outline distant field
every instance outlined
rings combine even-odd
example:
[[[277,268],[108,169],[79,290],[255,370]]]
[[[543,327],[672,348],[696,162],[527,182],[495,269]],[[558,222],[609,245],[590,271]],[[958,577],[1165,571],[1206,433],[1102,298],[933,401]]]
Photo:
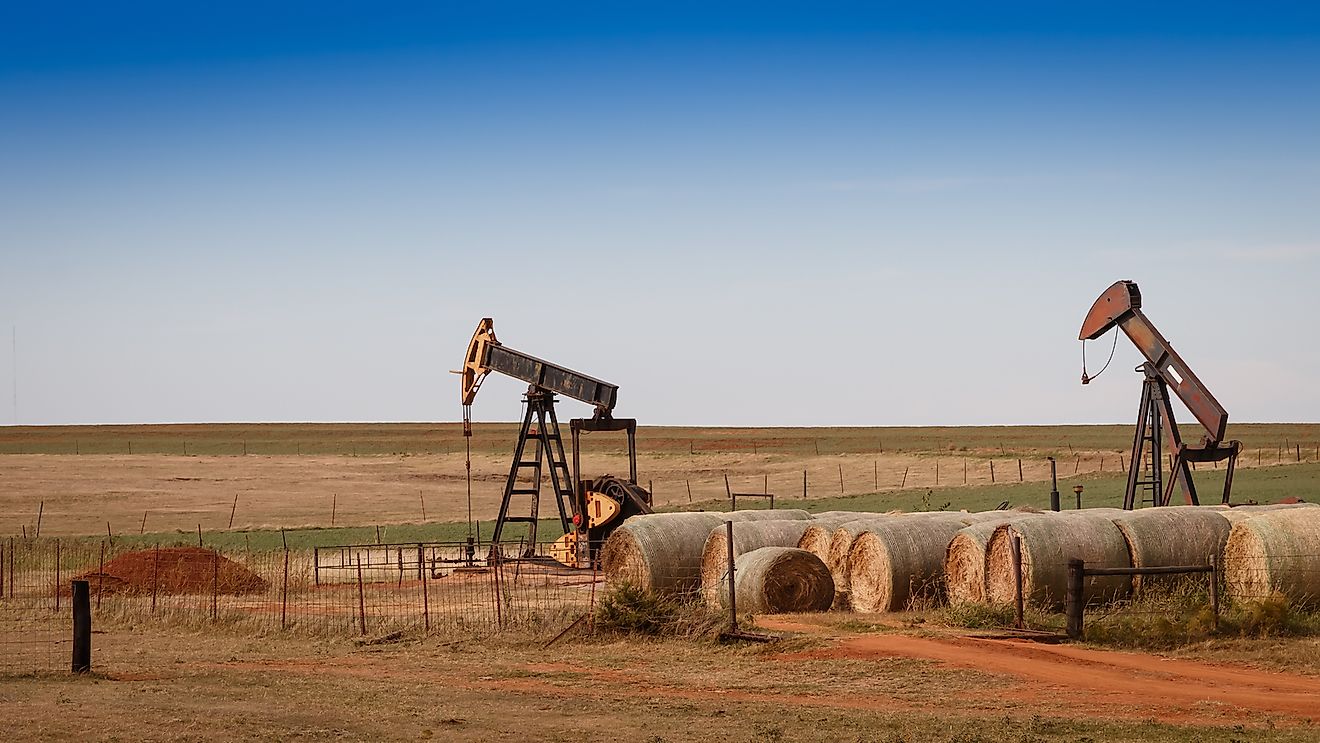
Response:
[[[464,451],[461,423],[386,423],[382,424],[195,424],[108,426],[0,427],[0,454],[150,454],[173,455],[357,455],[450,454]],[[954,452],[971,456],[1063,456],[1076,451],[1127,452],[1131,443],[1131,426],[1039,426],[791,428],[640,427],[638,447],[644,453],[681,455],[699,452],[738,452],[779,454],[874,454],[888,452]],[[1258,449],[1281,458],[1283,450],[1300,446],[1303,458],[1314,462],[1320,442],[1320,424],[1234,424],[1228,437],[1242,440],[1251,453]],[[518,426],[506,423],[477,423],[471,444],[474,454],[507,454]],[[623,435],[593,434],[591,447],[604,452],[623,451]],[[1189,440],[1195,440],[1195,428],[1186,427]]]
[[[250,542],[287,528],[286,538],[323,544],[374,540],[377,525],[394,541],[448,539],[466,535],[468,502],[461,427],[457,424],[235,424],[213,425],[0,428],[0,536],[32,533],[40,516],[42,536],[115,535],[120,538],[191,540],[199,527],[213,539]],[[661,508],[724,507],[726,486],[737,492],[774,492],[783,505],[864,510],[939,508],[991,509],[1003,501],[1042,507],[1048,504],[1049,456],[1056,456],[1065,504],[1071,501],[1073,483],[1083,483],[1088,506],[1117,503],[1131,432],[1124,426],[1063,426],[1055,427],[893,428],[700,428],[644,427],[638,434],[640,478]],[[1246,445],[1235,495],[1265,502],[1290,494],[1315,500],[1320,425],[1246,424],[1232,430]],[[477,423],[472,441],[472,516],[488,532],[507,475],[515,426]],[[588,437],[582,464],[587,475],[627,473],[622,435],[594,434]],[[1197,475],[1208,500],[1214,500],[1220,470],[1202,470]],[[552,503],[545,498],[541,516],[551,516]],[[558,524],[541,532],[552,537]]]

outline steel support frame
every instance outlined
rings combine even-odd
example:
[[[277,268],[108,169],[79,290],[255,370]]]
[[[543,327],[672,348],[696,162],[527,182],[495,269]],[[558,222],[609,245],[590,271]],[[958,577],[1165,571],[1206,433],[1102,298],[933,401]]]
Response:
[[[505,525],[510,522],[527,523],[528,529],[522,557],[529,557],[535,554],[541,490],[543,474],[543,462],[548,466],[551,484],[562,528],[567,533],[571,528],[569,515],[577,513],[573,493],[570,473],[555,409],[555,395],[551,392],[532,384],[525,395],[526,411],[521,425],[509,474],[506,481],[499,512],[492,537],[492,544],[498,549]],[[514,496],[530,496],[530,512],[528,516],[509,516]],[[519,487],[518,478],[520,471],[526,469],[531,470],[531,483],[526,487]],[[534,458],[523,459],[529,441],[533,447]]]
[[[1228,461],[1222,500],[1225,505],[1229,502],[1236,460],[1241,445],[1235,440],[1224,445],[1207,439],[1201,447],[1192,447],[1182,441],[1166,383],[1154,364],[1147,362],[1137,368],[1144,376],[1140,406],[1132,448],[1123,508],[1130,511],[1138,506],[1138,489],[1143,485],[1150,486],[1152,505],[1168,506],[1176,487],[1181,489],[1186,504],[1200,505],[1190,465],[1194,462]],[[1163,455],[1166,448],[1172,450],[1171,470],[1167,484],[1163,480]],[[1145,468],[1144,455],[1147,444],[1150,448],[1151,459],[1150,476],[1147,480],[1139,479]]]

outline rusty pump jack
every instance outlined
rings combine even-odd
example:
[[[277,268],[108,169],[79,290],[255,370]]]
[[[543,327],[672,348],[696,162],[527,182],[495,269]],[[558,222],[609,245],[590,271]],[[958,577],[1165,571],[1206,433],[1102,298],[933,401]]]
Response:
[[[1087,315],[1079,334],[1081,341],[1094,340],[1116,326],[1121,328],[1147,360],[1135,370],[1145,374],[1123,508],[1129,510],[1136,508],[1138,489],[1146,488],[1152,505],[1168,506],[1175,486],[1180,486],[1187,504],[1200,505],[1190,467],[1190,463],[1228,461],[1221,502],[1229,503],[1235,465],[1241,446],[1237,440],[1223,441],[1229,415],[1141,310],[1141,294],[1135,282],[1120,280],[1107,289],[1096,301]],[[1182,442],[1169,396],[1171,388],[1207,432],[1199,447]],[[1161,433],[1167,438],[1166,447],[1172,450],[1170,481],[1163,486]],[[1084,360],[1082,382],[1087,385],[1093,377],[1087,376]]]
[[[497,552],[507,523],[527,523],[527,534],[521,558],[535,557],[542,479],[547,469],[564,535],[551,548],[552,558],[575,567],[591,565],[606,536],[628,516],[651,512],[651,494],[637,484],[636,419],[613,418],[612,412],[617,398],[618,386],[509,348],[496,339],[491,318],[483,318],[469,343],[460,375],[465,437],[471,435],[470,407],[486,376],[494,371],[530,384],[524,398],[526,407],[491,541]],[[590,481],[580,479],[580,433],[599,431],[627,432],[629,476],[626,480],[606,475]],[[572,470],[566,459],[558,419],[555,411],[556,393],[593,405],[593,418],[570,420],[572,443]],[[510,514],[515,497],[528,499],[528,516]]]

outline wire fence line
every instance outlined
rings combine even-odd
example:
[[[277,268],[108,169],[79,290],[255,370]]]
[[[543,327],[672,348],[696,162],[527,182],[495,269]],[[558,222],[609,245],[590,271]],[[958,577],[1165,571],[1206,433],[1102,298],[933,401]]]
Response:
[[[332,549],[286,550],[255,552],[189,547],[113,548],[105,543],[44,539],[7,541],[0,547],[3,581],[0,585],[0,672],[13,674],[67,669],[68,659],[71,580],[88,581],[93,615],[98,623],[135,627],[147,625],[223,626],[254,633],[286,632],[375,638],[403,631],[469,639],[508,631],[540,636],[556,632],[593,609],[603,580],[598,572],[563,567],[541,558],[520,559],[508,544],[503,557],[471,560],[466,544],[349,545]]]
[[[942,497],[957,506],[957,488],[1051,482],[1051,462],[1039,457],[960,456],[924,453],[903,454],[898,459],[856,454],[830,456],[796,465],[774,461],[727,464],[692,461],[685,475],[681,462],[667,461],[658,476],[640,475],[639,484],[651,491],[655,505],[666,508],[706,507],[712,503],[730,504],[733,493],[741,496],[737,507],[762,508],[768,501],[740,500],[744,494],[773,494],[777,505],[789,508],[794,501],[879,494],[887,498],[922,497],[928,490],[943,490]],[[301,527],[370,527],[376,524],[444,524],[461,517],[461,481],[455,476],[424,487],[402,487],[395,493],[372,492],[370,507],[350,492],[340,492],[332,485],[297,494],[298,511],[291,516],[286,503],[263,491],[180,491],[192,506],[184,511],[154,511],[146,501],[128,517],[123,496],[114,496],[120,504],[114,523],[100,522],[82,507],[72,507],[69,493],[54,493],[47,499],[35,493],[0,517],[0,531],[22,537],[108,533],[110,538],[173,531],[266,529],[294,523]],[[1060,485],[1072,478],[1125,474],[1130,464],[1125,453],[1060,454],[1055,463]],[[500,501],[508,473],[503,468],[474,472],[473,497],[483,504]],[[930,510],[940,506],[914,500],[891,504],[905,510]],[[1094,503],[1095,493],[1075,496],[1063,486],[1065,502]],[[1254,469],[1259,465],[1246,455],[1238,460],[1238,469]],[[1192,466],[1200,471],[1223,469],[1219,462]],[[453,538],[457,533],[434,533],[430,539]],[[1259,467],[1279,466],[1266,459]],[[543,493],[548,487],[548,475],[542,479]]]

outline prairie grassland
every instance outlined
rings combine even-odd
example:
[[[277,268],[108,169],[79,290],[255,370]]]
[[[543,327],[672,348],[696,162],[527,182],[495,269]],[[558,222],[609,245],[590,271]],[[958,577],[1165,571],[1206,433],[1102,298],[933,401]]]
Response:
[[[417,453],[436,441],[461,444],[460,430],[452,424],[386,424],[378,425],[262,425],[0,428],[0,450],[21,451],[75,449],[81,453],[0,454],[0,535],[32,534],[40,515],[42,536],[112,535],[152,542],[201,530],[222,545],[250,544],[258,535],[286,528],[292,546],[376,541],[379,526],[383,541],[446,541],[467,536],[468,496],[463,452]],[[1125,426],[899,429],[728,429],[646,428],[639,436],[639,474],[661,508],[724,508],[727,492],[775,492],[782,506],[868,510],[939,508],[991,509],[1003,501],[1040,506],[1048,504],[1049,456],[1055,456],[1065,503],[1071,502],[1073,484],[1084,484],[1086,505],[1112,505],[1121,491],[1120,467],[1126,466]],[[1240,465],[1237,495],[1263,502],[1314,491],[1316,449],[1303,440],[1320,438],[1320,426],[1246,425],[1237,434],[1278,442],[1248,449]],[[512,425],[479,425],[473,438],[471,514],[488,535],[510,463]],[[592,439],[582,467],[590,475],[627,472],[620,436]],[[116,441],[155,441],[161,453],[186,447],[190,454],[99,454]],[[1198,472],[1205,499],[1213,502],[1221,469]],[[304,450],[304,454],[256,454],[255,440]],[[224,449],[248,434],[248,453],[193,453]],[[550,518],[540,537],[557,537],[558,520]],[[550,499],[543,499],[541,517],[553,517]],[[315,453],[346,448],[359,456]]]

